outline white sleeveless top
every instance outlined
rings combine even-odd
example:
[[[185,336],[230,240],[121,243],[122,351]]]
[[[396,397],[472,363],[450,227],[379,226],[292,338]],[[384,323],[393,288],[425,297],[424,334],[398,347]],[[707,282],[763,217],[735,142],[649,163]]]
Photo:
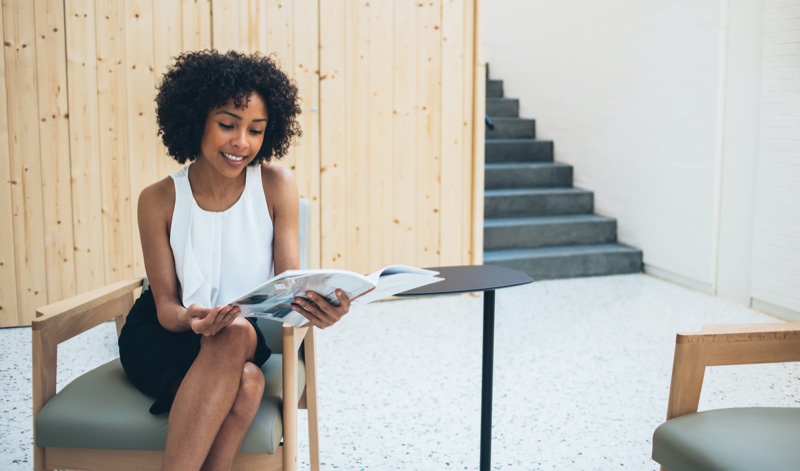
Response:
[[[184,307],[196,302],[207,307],[226,304],[268,280],[272,271],[273,257],[273,223],[270,217],[262,182],[260,166],[246,166],[246,183],[243,193],[234,205],[222,212],[207,211],[200,208],[193,196],[188,176],[188,166],[170,175],[175,183],[176,197],[170,235],[170,242],[175,262],[175,267],[182,291],[182,299]]]

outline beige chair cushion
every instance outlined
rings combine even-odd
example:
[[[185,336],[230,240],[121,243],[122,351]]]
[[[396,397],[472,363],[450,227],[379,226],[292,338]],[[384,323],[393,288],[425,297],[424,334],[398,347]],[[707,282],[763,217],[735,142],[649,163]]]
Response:
[[[653,459],[671,471],[715,470],[736,471],[797,471],[800,467],[800,408],[732,408],[706,411],[684,415],[665,422],[656,429],[653,438]]]
[[[163,450],[167,429],[167,414],[153,416],[147,412],[154,399],[140,393],[128,380],[117,358],[87,373],[73,381],[46,403],[37,417],[35,436],[37,446],[44,447],[84,448],[130,450]],[[280,323],[265,321],[276,326],[263,332],[274,353],[262,367],[266,381],[265,391],[260,409],[245,439],[241,452],[274,454],[282,440],[282,358],[278,335]],[[298,366],[298,391],[303,391],[305,384],[305,368],[301,357]]]

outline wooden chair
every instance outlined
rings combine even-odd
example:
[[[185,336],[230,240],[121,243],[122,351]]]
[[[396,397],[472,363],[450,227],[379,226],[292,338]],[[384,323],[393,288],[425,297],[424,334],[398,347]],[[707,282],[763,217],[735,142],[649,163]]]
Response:
[[[166,435],[167,414],[153,416],[147,411],[152,400],[131,386],[117,358],[73,380],[56,395],[57,348],[60,343],[114,318],[118,335],[134,299],[135,291],[142,287],[143,278],[132,278],[40,308],[32,324],[33,378],[34,469],[128,470],[159,469]],[[295,470],[297,455],[297,409],[307,407],[311,470],[319,471],[319,456],[316,401],[316,377],[313,327],[298,327],[267,320],[258,320],[273,354],[261,369],[265,372],[266,386],[261,405],[234,465],[235,470],[257,469],[262,471]],[[308,232],[308,202],[301,201],[301,265],[307,266],[309,249]]]
[[[768,324],[705,326],[700,332],[677,335],[666,422],[656,429],[653,438],[652,458],[662,466],[662,470],[724,470],[728,471],[747,470],[771,471],[800,469],[800,408],[772,407],[747,407],[712,410],[697,412],[705,370],[709,366],[788,362],[800,361],[800,323],[774,323]]]

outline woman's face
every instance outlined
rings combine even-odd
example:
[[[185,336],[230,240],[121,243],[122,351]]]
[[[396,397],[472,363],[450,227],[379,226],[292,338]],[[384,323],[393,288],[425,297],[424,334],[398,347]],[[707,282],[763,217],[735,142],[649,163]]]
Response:
[[[243,107],[237,108],[231,99],[223,106],[215,109],[210,112],[207,118],[200,146],[200,158],[204,159],[218,171],[225,176],[232,177],[238,176],[247,165],[253,161],[262,145],[267,124],[267,113],[266,106],[261,96],[253,92],[245,102]]]

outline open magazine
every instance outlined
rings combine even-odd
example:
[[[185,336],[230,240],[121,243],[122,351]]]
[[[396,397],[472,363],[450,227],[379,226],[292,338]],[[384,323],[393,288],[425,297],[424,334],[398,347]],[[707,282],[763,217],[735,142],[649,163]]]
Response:
[[[299,326],[309,322],[306,318],[292,309],[291,305],[296,297],[305,297],[306,291],[313,291],[326,298],[331,304],[339,305],[334,291],[341,288],[352,301],[352,305],[365,304],[416,288],[443,280],[435,271],[401,265],[390,265],[367,275],[339,269],[322,269],[288,270],[273,278],[230,303],[240,307],[243,316],[252,316],[268,318]]]

